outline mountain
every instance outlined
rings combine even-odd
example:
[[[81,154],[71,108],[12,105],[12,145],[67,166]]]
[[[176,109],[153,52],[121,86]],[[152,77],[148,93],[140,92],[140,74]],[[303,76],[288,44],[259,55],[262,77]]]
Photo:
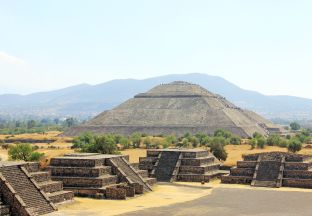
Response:
[[[130,79],[124,79],[114,80],[96,85],[83,84],[53,91],[36,93],[23,96],[22,95],[10,94],[0,95],[0,116],[9,116],[17,118],[30,117],[61,117],[72,116],[80,118],[85,118],[94,116],[101,112],[112,108],[141,92],[145,92],[154,86],[163,83],[167,83],[175,81],[185,81],[200,85],[212,92],[222,95],[237,106],[252,110],[268,118],[295,119],[312,119],[312,99],[288,96],[269,96],[253,91],[245,90],[220,77],[194,73],[193,74],[169,75],[140,80]]]

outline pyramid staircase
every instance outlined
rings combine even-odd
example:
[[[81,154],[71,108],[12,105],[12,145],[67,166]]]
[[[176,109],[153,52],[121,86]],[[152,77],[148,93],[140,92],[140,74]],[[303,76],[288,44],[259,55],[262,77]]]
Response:
[[[48,197],[54,204],[62,204],[69,201],[73,200],[75,194],[71,191],[64,191],[63,188],[63,183],[60,181],[52,181],[51,177],[51,173],[48,171],[41,171],[38,163],[28,163],[28,164],[24,166],[29,173],[29,174],[39,187]]]
[[[16,165],[14,166],[3,166],[0,168],[1,176],[1,181],[5,186],[7,193],[5,193],[6,195],[10,194],[14,194],[18,195],[14,197],[20,205],[20,209],[16,209],[11,206],[13,216],[14,215],[20,215],[23,210],[25,215],[42,215],[50,213],[56,210],[56,208],[54,205],[45,194],[38,186],[34,180],[32,180],[26,169],[20,165]],[[13,201],[10,205],[16,205]],[[2,191],[6,190],[3,187]]]
[[[310,156],[289,153],[277,152],[271,152],[269,153],[263,153],[247,155],[243,156],[244,161],[238,161],[236,167],[231,168],[230,174],[221,177],[221,182],[231,184],[250,184],[251,186],[262,187],[280,187],[284,186],[291,187],[312,188],[312,157]]]
[[[212,178],[225,174],[225,173],[219,170],[220,162],[211,154],[207,150],[167,149],[159,150],[151,149],[147,151],[147,157],[140,158],[139,168],[142,170],[147,170],[150,176],[157,178],[157,181],[163,181],[167,182],[174,181],[197,182],[208,182]]]
[[[130,185],[137,184],[143,186],[143,189],[145,192],[152,191],[152,189],[150,185],[146,182],[145,181],[141,175],[133,168],[131,164],[130,164],[122,157],[114,157],[108,160],[110,161],[110,162],[114,168],[119,170],[119,172],[126,180]]]

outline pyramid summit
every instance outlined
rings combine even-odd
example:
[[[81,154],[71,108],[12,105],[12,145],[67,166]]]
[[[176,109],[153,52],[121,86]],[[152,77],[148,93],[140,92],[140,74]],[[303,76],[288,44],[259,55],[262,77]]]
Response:
[[[70,135],[78,135],[83,132],[88,131],[99,134],[112,133],[127,135],[137,132],[145,133],[150,135],[173,134],[180,136],[188,132],[193,134],[201,132],[208,134],[213,134],[215,130],[223,128],[243,137],[250,137],[255,132],[266,135],[271,131],[278,132],[279,128],[257,114],[251,111],[241,109],[228,101],[222,96],[213,93],[198,85],[180,81],[175,81],[168,84],[161,84],[144,93],[137,94],[131,99],[130,99],[111,110],[105,111],[86,123],[80,126],[74,127],[65,134]]]

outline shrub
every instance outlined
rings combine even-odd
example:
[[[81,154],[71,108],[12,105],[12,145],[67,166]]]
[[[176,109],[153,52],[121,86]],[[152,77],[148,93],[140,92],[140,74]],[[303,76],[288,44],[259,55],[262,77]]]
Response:
[[[146,137],[143,142],[146,147],[146,149],[149,149],[151,144],[151,141],[149,137]]]
[[[9,152],[8,152],[10,160],[16,160],[33,161],[39,161],[44,155],[43,153],[35,152],[30,144],[17,144],[9,147]]]
[[[212,144],[211,148],[210,146],[210,151],[212,152],[214,156],[220,160],[225,161],[227,157],[227,154],[225,150],[223,145],[219,143],[215,143],[217,144]]]
[[[270,146],[275,146],[273,145],[279,146],[281,141],[281,137],[279,135],[275,134],[271,135],[267,138],[267,144]]]
[[[237,145],[241,144],[241,138],[239,136],[235,135],[233,135],[230,139],[230,144]]]
[[[261,137],[257,139],[257,147],[261,149],[263,149],[265,146],[266,141],[265,138]]]
[[[102,136],[97,136],[94,143],[84,146],[83,145],[82,151],[85,152],[95,153],[108,154],[116,154],[118,153],[117,148],[117,144],[116,144],[113,136],[111,135],[106,135]]]
[[[84,146],[94,144],[95,140],[95,136],[96,137],[94,134],[87,132],[85,133],[84,133],[78,137],[75,137],[73,141],[73,145],[72,148],[83,148]]]
[[[141,139],[141,134],[136,132],[132,134],[130,138],[131,141],[134,148],[138,148],[140,147]]]
[[[295,153],[301,150],[302,146],[302,144],[299,140],[295,139],[293,139],[289,141],[288,147],[288,151]]]
[[[297,122],[293,122],[289,124],[291,125],[290,126],[292,130],[296,130],[295,131],[300,129],[301,127]]]

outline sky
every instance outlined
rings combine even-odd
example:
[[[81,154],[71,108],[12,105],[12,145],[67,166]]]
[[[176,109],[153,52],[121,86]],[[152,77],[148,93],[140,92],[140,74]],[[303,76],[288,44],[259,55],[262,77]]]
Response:
[[[141,0],[115,0],[111,1],[101,0],[84,1],[74,0],[30,0],[26,1],[10,0],[0,0],[0,94],[9,93],[17,93],[24,94],[61,88],[82,83],[96,84],[115,79],[135,78],[140,79],[169,74],[201,73],[220,76],[243,88],[271,95],[291,95],[312,98],[312,0],[264,0],[260,1],[246,0],[159,0],[155,1]]]

